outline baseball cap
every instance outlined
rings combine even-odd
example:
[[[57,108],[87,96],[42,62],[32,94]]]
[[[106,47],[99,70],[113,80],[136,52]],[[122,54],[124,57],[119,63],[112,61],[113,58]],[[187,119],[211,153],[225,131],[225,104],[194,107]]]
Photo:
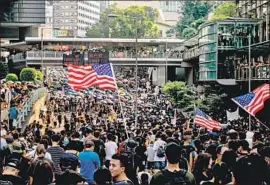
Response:
[[[62,169],[70,169],[70,168],[74,170],[80,165],[79,159],[78,158],[75,154],[69,153],[65,153],[61,156],[60,161],[60,165]]]
[[[6,164],[5,166],[7,167],[11,167],[16,169],[20,169],[20,164],[18,159],[12,159],[14,158],[10,159],[9,159]]]
[[[89,139],[85,139],[84,143],[84,147],[85,146],[88,148],[90,148],[94,146],[94,143]]]

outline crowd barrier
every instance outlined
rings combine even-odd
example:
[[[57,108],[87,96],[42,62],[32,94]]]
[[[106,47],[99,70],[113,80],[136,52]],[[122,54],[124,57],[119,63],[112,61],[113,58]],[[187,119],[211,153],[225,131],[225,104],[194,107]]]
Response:
[[[23,104],[21,109],[19,111],[18,109],[18,114],[17,119],[13,120],[13,126],[17,127],[18,128],[22,128],[23,124],[22,123],[26,120],[29,115],[30,112],[32,108],[34,103],[40,98],[46,94],[47,90],[47,88],[43,87],[44,88],[40,88],[34,91],[30,92],[29,96],[30,96]]]

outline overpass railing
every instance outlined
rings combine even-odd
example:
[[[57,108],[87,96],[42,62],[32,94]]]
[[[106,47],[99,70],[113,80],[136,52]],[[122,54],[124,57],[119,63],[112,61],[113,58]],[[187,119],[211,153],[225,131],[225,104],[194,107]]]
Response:
[[[22,128],[23,124],[22,124],[27,118],[28,117],[32,107],[33,107],[34,102],[40,98],[47,92],[47,88],[43,87],[44,88],[40,88],[34,91],[30,92],[30,96],[23,104],[21,109],[19,111],[18,109],[18,114],[17,119],[13,121],[13,126],[17,127],[18,128]]]
[[[13,60],[14,63],[24,61],[26,60],[25,55],[24,53],[18,53],[16,54],[10,55],[9,58]]]
[[[269,80],[270,78],[270,65],[261,65],[263,66],[259,66],[253,67],[251,69],[251,79],[254,80]],[[241,68],[237,68],[235,72],[236,80],[241,81],[247,81],[249,78],[249,71],[248,67],[243,67]]]
[[[170,59],[182,59],[182,55],[181,53],[173,52],[168,52],[167,54],[162,52],[156,52],[154,53],[138,53],[138,58],[166,58],[166,57]],[[110,52],[109,55],[110,58],[136,58],[136,54],[132,52]],[[64,53],[66,53],[67,52],[57,51],[44,51],[43,56],[43,58],[62,58]],[[40,51],[27,51],[26,55],[27,59],[32,59],[41,58],[42,54],[42,52]],[[88,57],[87,52],[85,52],[84,55],[87,60]]]

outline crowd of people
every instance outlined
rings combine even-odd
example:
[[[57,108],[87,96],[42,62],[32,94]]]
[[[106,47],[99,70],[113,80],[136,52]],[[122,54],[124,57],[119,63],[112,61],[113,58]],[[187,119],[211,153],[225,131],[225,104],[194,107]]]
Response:
[[[8,121],[2,121],[1,126],[1,151],[0,156],[2,173],[0,177],[1,185],[74,185],[78,184],[99,185],[228,185],[270,185],[270,133],[255,123],[252,129],[255,135],[248,137],[248,126],[243,119],[231,122],[227,127],[220,130],[208,131],[195,125],[191,117],[185,117],[179,112],[175,115],[174,107],[167,96],[157,87],[152,85],[147,78],[146,70],[139,71],[144,75],[139,78],[139,98],[137,116],[135,112],[134,99],[135,79],[130,70],[115,69],[117,80],[121,85],[121,93],[99,90],[94,88],[74,94],[65,86],[66,82],[64,72],[56,69],[49,78],[57,78],[65,88],[59,90],[57,86],[53,86],[54,79],[49,85],[45,106],[40,108],[39,118],[32,123],[28,124],[24,130],[7,125]],[[120,106],[118,99],[122,100],[122,106]]]

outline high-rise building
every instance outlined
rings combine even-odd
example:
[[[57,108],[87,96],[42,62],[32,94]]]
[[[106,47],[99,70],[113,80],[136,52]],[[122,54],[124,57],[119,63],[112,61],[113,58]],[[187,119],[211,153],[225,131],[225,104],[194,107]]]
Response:
[[[110,0],[110,4],[112,4],[116,3],[118,8],[124,9],[130,6],[135,5],[145,6],[149,6],[153,8],[159,9],[160,8],[160,4],[159,1],[140,1],[136,0],[130,1],[116,1],[112,0],[111,2]]]
[[[46,24],[52,25],[53,21],[53,2],[51,1],[45,1],[45,12]]]
[[[85,37],[86,31],[86,30],[100,20],[100,1],[54,1],[53,4],[53,27],[55,31],[55,36],[74,37]],[[55,29],[56,28],[60,29],[60,31]]]
[[[110,1],[108,0],[102,0],[104,1],[100,1],[100,11],[101,13],[106,10],[106,7],[107,9],[110,4]]]
[[[0,35],[1,40],[3,38],[10,40],[24,40],[24,36],[31,34],[29,30],[30,27],[37,24],[44,24],[45,22],[45,0],[1,0],[0,3],[1,10],[0,13],[0,20],[1,24]]]
[[[160,9],[164,12],[179,12],[181,7],[182,1],[160,1]]]

